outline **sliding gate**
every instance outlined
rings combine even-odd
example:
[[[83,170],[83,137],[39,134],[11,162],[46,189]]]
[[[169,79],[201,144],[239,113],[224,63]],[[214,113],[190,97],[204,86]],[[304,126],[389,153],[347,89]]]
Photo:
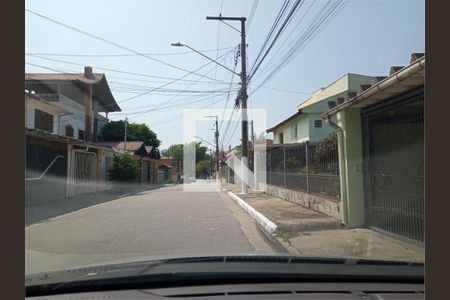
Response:
[[[368,226],[396,235],[423,242],[424,238],[424,111],[423,90],[389,106],[366,109],[362,111],[365,172],[364,176],[365,180],[366,221]]]

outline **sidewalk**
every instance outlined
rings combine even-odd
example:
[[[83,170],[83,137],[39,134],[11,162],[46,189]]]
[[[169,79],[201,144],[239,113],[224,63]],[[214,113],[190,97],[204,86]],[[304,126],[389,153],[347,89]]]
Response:
[[[290,253],[307,256],[340,257],[373,259],[394,260],[402,260],[418,262],[424,262],[424,248],[420,246],[387,236],[369,229],[362,228],[348,229],[341,225],[340,221],[332,217],[304,208],[297,204],[260,192],[249,191],[248,195],[240,195],[240,186],[224,183],[221,187],[232,192],[277,225],[277,230],[274,234],[278,240]]]

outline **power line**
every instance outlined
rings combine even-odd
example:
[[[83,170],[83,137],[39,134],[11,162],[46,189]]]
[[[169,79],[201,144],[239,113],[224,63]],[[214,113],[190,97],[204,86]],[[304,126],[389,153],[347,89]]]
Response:
[[[254,0],[250,11],[247,23],[247,29],[246,27],[247,34],[249,33],[250,29],[254,16],[256,9],[259,3],[259,0]]]
[[[270,51],[278,39],[284,31],[286,27],[292,19],[293,15],[296,13],[303,3],[303,1],[299,0],[295,2],[293,7],[283,23],[279,29],[272,42],[264,54],[258,62],[253,66],[250,74],[248,80],[250,81]]]
[[[328,1],[328,3],[321,9],[312,22],[309,27],[304,30],[304,33],[287,52],[278,62],[272,69],[271,73],[265,78],[253,92],[255,92],[262,86],[277,74],[300,52],[331,22],[348,3],[350,1],[337,1],[332,3],[332,1]]]
[[[102,67],[91,65],[91,67],[102,70],[119,73],[144,77],[156,78],[161,79],[173,80],[176,78],[158,76],[143,74],[138,73],[115,69]],[[29,56],[46,60],[50,61],[59,62],[67,64],[80,66],[84,66],[86,65],[65,60],[64,60],[52,58],[39,56],[40,55],[34,55],[28,54],[28,56]],[[211,81],[202,81],[205,83],[213,83],[214,79],[212,78],[207,77],[207,78],[213,80]],[[189,82],[193,82],[196,80],[180,80],[182,81]],[[190,71],[189,75],[195,73],[195,69],[194,71]]]
[[[119,44],[108,40],[99,36],[95,35],[74,27],[61,22],[38,13],[32,11],[26,8],[25,11],[40,17],[54,23],[67,28],[95,39],[100,40],[104,42],[114,46],[133,53],[151,60],[162,64],[188,73],[189,74],[194,74],[200,77],[200,75],[194,72],[171,64],[163,61],[144,54],[132,49]]]
[[[107,57],[128,57],[141,56],[138,54],[125,53],[117,54],[86,54],[64,53],[33,53],[27,52],[26,55],[52,56],[61,57],[94,57],[98,58]],[[167,53],[143,53],[143,55],[154,56],[171,56],[189,54],[193,54],[193,51],[181,51],[183,52]],[[233,49],[234,47],[228,47],[216,49],[202,50],[197,51],[204,53],[220,51]]]

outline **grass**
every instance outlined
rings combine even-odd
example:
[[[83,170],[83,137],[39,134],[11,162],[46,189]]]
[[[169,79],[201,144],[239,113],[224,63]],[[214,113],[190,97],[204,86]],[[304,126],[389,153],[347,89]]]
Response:
[[[282,239],[286,242],[289,242],[290,239],[295,237],[299,235],[298,234],[297,232],[289,231],[281,231],[281,230],[276,232],[276,236]]]

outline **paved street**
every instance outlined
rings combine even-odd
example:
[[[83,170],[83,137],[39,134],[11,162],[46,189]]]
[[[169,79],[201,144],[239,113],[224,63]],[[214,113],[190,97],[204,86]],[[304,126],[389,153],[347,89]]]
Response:
[[[184,191],[180,185],[153,190],[95,205],[42,222],[28,226],[25,231],[26,255],[26,272],[36,272],[66,268],[118,260],[132,260],[136,258],[150,258],[181,256],[237,254],[274,254],[276,248],[261,235],[253,221],[241,208],[226,195],[213,190],[204,191],[207,185],[203,183],[201,191]]]

